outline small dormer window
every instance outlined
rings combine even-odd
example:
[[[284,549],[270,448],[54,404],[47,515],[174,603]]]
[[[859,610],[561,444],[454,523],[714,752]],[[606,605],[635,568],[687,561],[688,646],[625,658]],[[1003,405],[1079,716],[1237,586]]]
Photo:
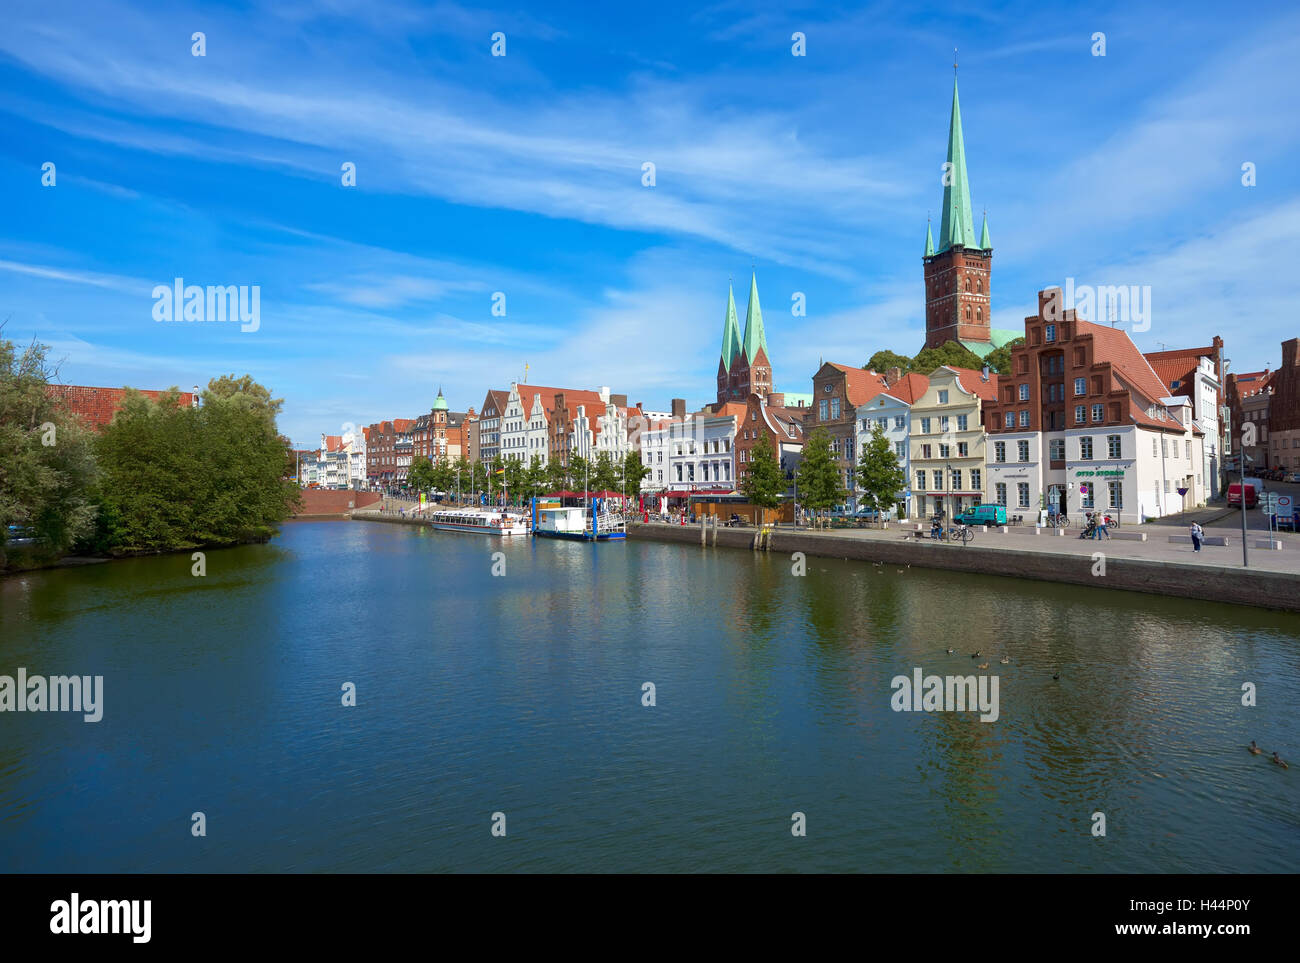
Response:
[[[1181,380],[1175,380],[1170,383],[1171,390],[1177,390],[1181,384]]]

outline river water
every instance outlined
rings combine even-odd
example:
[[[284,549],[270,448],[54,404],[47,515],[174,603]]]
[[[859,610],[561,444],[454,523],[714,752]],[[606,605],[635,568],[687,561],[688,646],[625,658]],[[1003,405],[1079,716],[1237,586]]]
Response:
[[[291,522],[271,544],[207,553],[205,577],[193,576],[188,554],[142,559],[0,579],[0,675],[103,675],[103,720],[93,724],[70,712],[0,712],[0,872],[271,871],[1029,871],[1138,872],[1295,871],[1300,853],[1300,767],[1285,771],[1243,748],[1251,739],[1300,763],[1300,618],[1289,614],[1096,589],[809,558],[806,576],[794,577],[789,557],[645,542],[592,545],[528,539],[501,546],[483,537],[364,522]],[[999,719],[983,723],[975,712],[894,712],[892,678],[924,674],[998,676]],[[1242,707],[1243,683],[1256,686],[1258,706]],[[344,683],[356,685],[356,706],[342,706]],[[207,835],[192,835],[193,813],[203,813]],[[643,706],[643,683],[654,683],[655,706]],[[802,812],[806,835],[792,835],[793,814]],[[1094,836],[1094,813],[1104,813],[1106,835]],[[505,836],[493,836],[494,813],[504,814]]]

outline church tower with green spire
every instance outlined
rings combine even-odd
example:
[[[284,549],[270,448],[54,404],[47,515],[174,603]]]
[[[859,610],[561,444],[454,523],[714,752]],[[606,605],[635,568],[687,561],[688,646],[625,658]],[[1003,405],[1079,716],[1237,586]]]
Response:
[[[943,205],[940,229],[936,247],[928,225],[923,267],[926,295],[926,347],[938,347],[948,341],[958,341],[982,356],[995,346],[990,315],[990,274],[992,253],[986,214],[978,243],[972,211],[957,83],[955,74],[946,159],[943,169]]]
[[[724,325],[721,355],[718,370],[718,404],[734,401],[745,402],[751,393],[756,393],[765,399],[772,390],[772,378],[764,327],[756,282],[756,276],[752,275],[744,334],[740,335],[733,293],[730,287]]]

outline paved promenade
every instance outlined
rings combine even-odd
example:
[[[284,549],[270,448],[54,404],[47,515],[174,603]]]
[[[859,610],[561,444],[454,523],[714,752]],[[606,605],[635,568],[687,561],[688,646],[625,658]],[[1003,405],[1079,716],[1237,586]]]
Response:
[[[1186,530],[1148,524],[1122,528],[1121,533],[1143,532],[1147,535],[1146,541],[1117,538],[1096,540],[1079,538],[1078,530],[1067,529],[1062,537],[1050,534],[1050,529],[1034,536],[1032,528],[1009,528],[1003,532],[993,529],[975,533],[969,546],[1001,551],[1043,553],[1090,557],[1097,551],[1109,557],[1127,558],[1220,568],[1242,568],[1241,531],[1222,528],[1207,529],[1207,538],[1226,538],[1229,545],[1205,545],[1200,553],[1195,553],[1190,542],[1169,542],[1170,536],[1185,537]],[[1284,532],[1274,537],[1281,549],[1271,550],[1253,547],[1256,541],[1268,541],[1267,533],[1260,531],[1249,535],[1249,569],[1300,574],[1300,535]],[[818,536],[895,541],[903,540],[906,533],[895,526],[884,530],[862,529],[835,529],[824,531],[800,529],[801,533]],[[918,540],[937,551],[960,551],[967,547],[959,543],[933,542],[928,539]]]

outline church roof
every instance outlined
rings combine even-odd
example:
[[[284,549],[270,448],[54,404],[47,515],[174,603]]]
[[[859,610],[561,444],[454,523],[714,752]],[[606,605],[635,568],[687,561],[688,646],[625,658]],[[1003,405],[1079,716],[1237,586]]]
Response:
[[[752,362],[760,348],[771,357],[767,347],[764,327],[756,284],[756,276],[751,275],[751,284],[743,342],[743,348],[747,361]]]
[[[954,83],[947,158],[945,169],[943,207],[938,252],[943,252],[958,246],[972,249],[977,248],[972,215],[957,83],[955,76]]]
[[[734,357],[741,349],[741,337],[737,317],[733,290],[729,284],[728,300],[724,323],[721,352],[721,362],[725,370],[729,372]]]

